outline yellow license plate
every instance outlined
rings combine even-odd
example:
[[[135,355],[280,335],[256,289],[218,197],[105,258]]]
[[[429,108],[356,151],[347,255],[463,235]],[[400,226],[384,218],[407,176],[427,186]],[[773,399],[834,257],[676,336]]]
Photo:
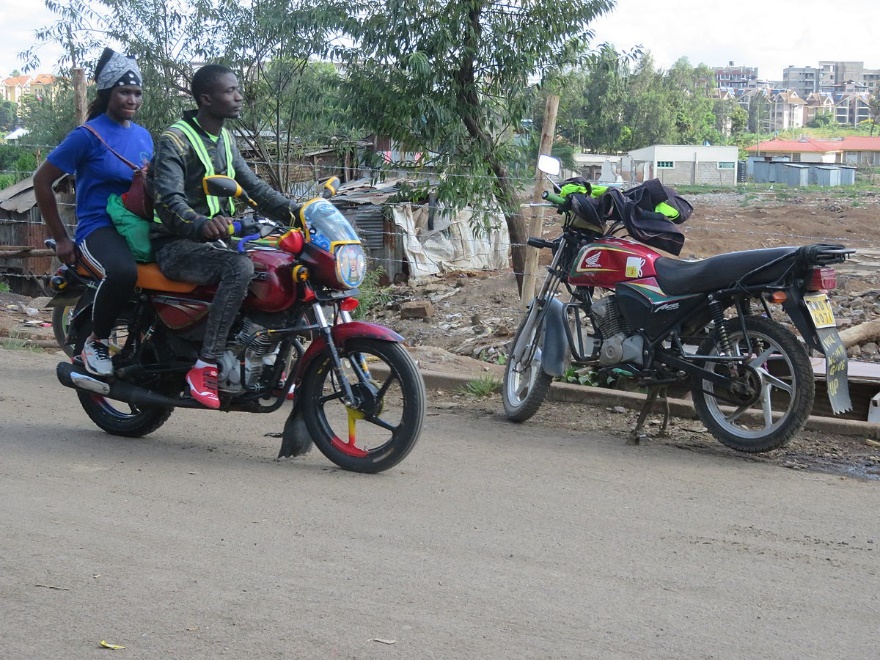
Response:
[[[817,329],[829,327],[836,327],[836,322],[826,294],[817,294],[803,297],[810,315]]]

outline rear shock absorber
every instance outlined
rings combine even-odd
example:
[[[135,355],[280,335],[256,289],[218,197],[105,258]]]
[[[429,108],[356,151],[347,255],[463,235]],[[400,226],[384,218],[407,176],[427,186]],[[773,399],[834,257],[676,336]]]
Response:
[[[708,304],[719,339],[719,346],[724,355],[729,356],[733,355],[732,347],[726,327],[723,308],[715,296],[710,295]],[[731,372],[736,371],[732,364],[730,366]]]

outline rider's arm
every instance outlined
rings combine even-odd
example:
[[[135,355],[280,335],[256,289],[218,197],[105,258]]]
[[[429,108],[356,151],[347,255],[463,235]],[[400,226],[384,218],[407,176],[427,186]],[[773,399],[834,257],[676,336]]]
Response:
[[[251,199],[255,201],[262,212],[271,217],[282,222],[286,225],[291,225],[293,212],[298,206],[297,204],[269,186],[266,182],[257,177],[240,154],[237,148],[233,143],[233,164],[235,172],[235,178]]]
[[[155,212],[167,231],[178,236],[196,241],[213,240],[215,231],[206,229],[211,220],[205,215],[192,208],[189,202],[187,186],[193,187],[193,183],[188,175],[194,167],[203,171],[188,142],[177,130],[169,129],[164,132],[157,141],[153,158],[148,171],[147,182],[148,188],[153,196]],[[201,183],[201,173],[198,178]]]
[[[39,168],[34,175],[33,180],[34,194],[40,213],[52,236],[56,242],[56,253],[60,261],[67,264],[73,264],[75,256],[75,247],[60,216],[57,201],[53,188],[54,183],[67,173],[47,160]]]

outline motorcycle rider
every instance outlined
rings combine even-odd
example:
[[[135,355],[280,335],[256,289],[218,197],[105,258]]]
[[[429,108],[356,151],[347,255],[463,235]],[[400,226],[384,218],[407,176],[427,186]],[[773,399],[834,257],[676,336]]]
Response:
[[[133,170],[112,153],[110,149],[141,166],[150,160],[153,150],[153,141],[148,131],[131,120],[143,102],[140,71],[134,59],[105,48],[96,66],[97,97],[90,106],[86,123],[70,132],[58,147],[52,151],[33,177],[34,194],[42,217],[56,242],[56,254],[64,264],[74,264],[78,256],[87,268],[102,277],[92,304],[92,333],[83,344],[82,357],[86,371],[99,376],[108,376],[114,372],[107,342],[115,322],[134,290],[137,279],[137,266],[124,238],[115,228],[107,211],[108,199],[111,195],[124,193],[132,184]],[[69,237],[59,214],[58,203],[53,191],[53,183],[69,172],[75,174],[77,223],[74,242]]]
[[[252,261],[244,254],[235,253],[216,241],[229,236],[234,208],[233,201],[206,195],[202,185],[204,176],[222,174],[233,177],[266,214],[289,225],[297,205],[260,180],[244,161],[229,130],[224,127],[225,120],[238,118],[243,103],[237,77],[231,69],[218,63],[200,67],[193,77],[190,89],[198,109],[185,112],[183,118],[164,131],[157,141],[147,180],[148,189],[153,196],[157,222],[151,232],[156,261],[163,274],[171,279],[218,287],[209,311],[200,357],[186,376],[193,398],[209,408],[219,408],[217,364],[225,349],[227,336],[233,324],[254,272]]]

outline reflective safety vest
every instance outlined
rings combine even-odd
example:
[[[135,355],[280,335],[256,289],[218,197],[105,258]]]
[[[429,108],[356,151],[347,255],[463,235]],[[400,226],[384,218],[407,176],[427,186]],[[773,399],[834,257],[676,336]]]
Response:
[[[180,130],[187,138],[206,171],[205,176],[212,176],[216,173],[211,159],[201,137],[186,120],[180,120],[171,127]],[[220,139],[224,143],[227,169],[225,174],[234,179],[235,173],[232,161],[231,135],[227,129],[222,128]],[[209,210],[209,218],[221,213],[221,198],[211,195],[206,195],[206,199]],[[233,215],[235,208],[232,198],[227,198],[228,209],[227,214]]]

